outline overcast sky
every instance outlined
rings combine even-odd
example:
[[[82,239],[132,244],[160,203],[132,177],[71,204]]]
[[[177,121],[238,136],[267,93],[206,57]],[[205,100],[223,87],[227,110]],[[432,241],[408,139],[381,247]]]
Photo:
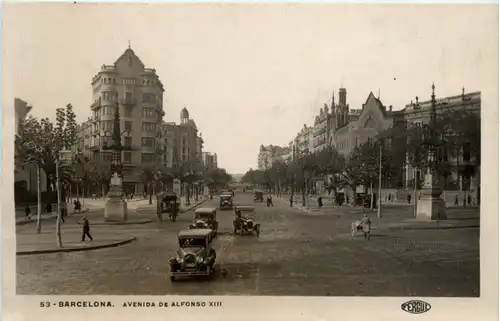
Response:
[[[498,7],[489,5],[398,5],[330,5],[283,4],[267,5],[93,4],[4,4],[3,37],[3,106],[12,109],[14,97],[20,97],[33,105],[33,115],[55,117],[55,109],[72,102],[80,122],[91,115],[90,106],[92,100],[90,81],[103,64],[111,64],[126,50],[128,43],[147,67],[156,69],[166,89],[164,96],[165,120],[179,122],[179,113],[185,104],[205,139],[205,151],[217,152],[220,165],[232,173],[243,173],[251,167],[255,168],[260,144],[287,144],[305,123],[312,124],[315,115],[325,102],[330,103],[333,90],[338,95],[338,88],[344,85],[351,108],[360,108],[370,92],[379,93],[383,103],[400,109],[417,95],[421,101],[429,99],[433,80],[436,85],[436,96],[460,94],[463,85],[467,91],[496,92],[498,64]]]

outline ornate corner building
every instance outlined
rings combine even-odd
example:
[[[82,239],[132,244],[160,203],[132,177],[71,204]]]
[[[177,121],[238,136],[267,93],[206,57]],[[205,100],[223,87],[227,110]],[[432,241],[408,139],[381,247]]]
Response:
[[[100,71],[91,79],[92,91],[92,103],[90,107],[93,115],[80,126],[80,147],[92,161],[102,164],[110,164],[112,159],[112,141],[113,121],[116,108],[119,108],[121,136],[124,185],[124,189],[132,189],[139,193],[144,189],[140,178],[143,166],[153,166],[162,160],[162,119],[164,115],[163,100],[164,87],[157,74],[155,69],[147,68],[132,49],[128,48],[112,65],[102,65]]]

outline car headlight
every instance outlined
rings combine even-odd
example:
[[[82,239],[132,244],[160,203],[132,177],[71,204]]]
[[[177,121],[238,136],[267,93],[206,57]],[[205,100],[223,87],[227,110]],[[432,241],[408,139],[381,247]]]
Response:
[[[202,263],[204,260],[204,258],[200,256],[198,258],[197,256],[197,261],[198,263]]]

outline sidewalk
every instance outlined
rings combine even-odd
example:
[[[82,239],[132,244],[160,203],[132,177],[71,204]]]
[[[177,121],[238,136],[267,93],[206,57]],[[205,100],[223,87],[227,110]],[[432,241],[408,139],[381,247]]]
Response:
[[[69,226],[63,225],[62,230],[62,238],[63,248],[57,247],[55,226],[45,227],[41,234],[37,234],[33,231],[21,227],[17,227],[16,234],[16,255],[43,254],[62,252],[82,251],[113,247],[126,244],[135,240],[135,237],[117,232],[109,233],[109,230],[91,229],[90,233],[95,240],[89,241],[81,242],[81,228],[78,226]]]
[[[26,217],[16,217],[16,225],[23,225],[37,222],[37,215],[35,211],[35,214],[31,216],[31,219],[27,219]],[[42,221],[49,220],[53,219],[54,221],[57,217],[57,211],[48,214],[46,213],[41,214],[41,219]],[[76,214],[85,213],[89,211],[89,209],[84,207],[80,213],[71,212],[70,211],[69,216]]]
[[[405,230],[428,229],[444,229],[467,228],[479,228],[480,224],[480,214],[478,208],[448,208],[446,212],[448,219],[439,221],[430,221],[413,218],[413,207],[406,206],[402,207],[382,205],[382,218],[378,219],[377,214],[377,210],[372,211],[367,208],[347,206],[335,207],[330,204],[319,209],[315,203],[312,207],[308,209],[302,206],[300,198],[298,204],[295,202],[293,208],[312,216],[319,215],[334,217],[336,225],[349,226],[353,221],[361,219],[364,214],[368,214],[374,225],[374,229]],[[289,199],[281,198],[281,202],[287,207],[289,207]],[[309,205],[313,204],[310,199]]]

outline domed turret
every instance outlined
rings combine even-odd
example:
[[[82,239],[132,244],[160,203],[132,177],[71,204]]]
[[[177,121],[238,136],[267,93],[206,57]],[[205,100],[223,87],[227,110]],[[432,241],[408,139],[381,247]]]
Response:
[[[189,114],[188,110],[184,107],[181,111],[180,116],[180,120],[181,124],[186,124],[188,122],[189,118]]]

